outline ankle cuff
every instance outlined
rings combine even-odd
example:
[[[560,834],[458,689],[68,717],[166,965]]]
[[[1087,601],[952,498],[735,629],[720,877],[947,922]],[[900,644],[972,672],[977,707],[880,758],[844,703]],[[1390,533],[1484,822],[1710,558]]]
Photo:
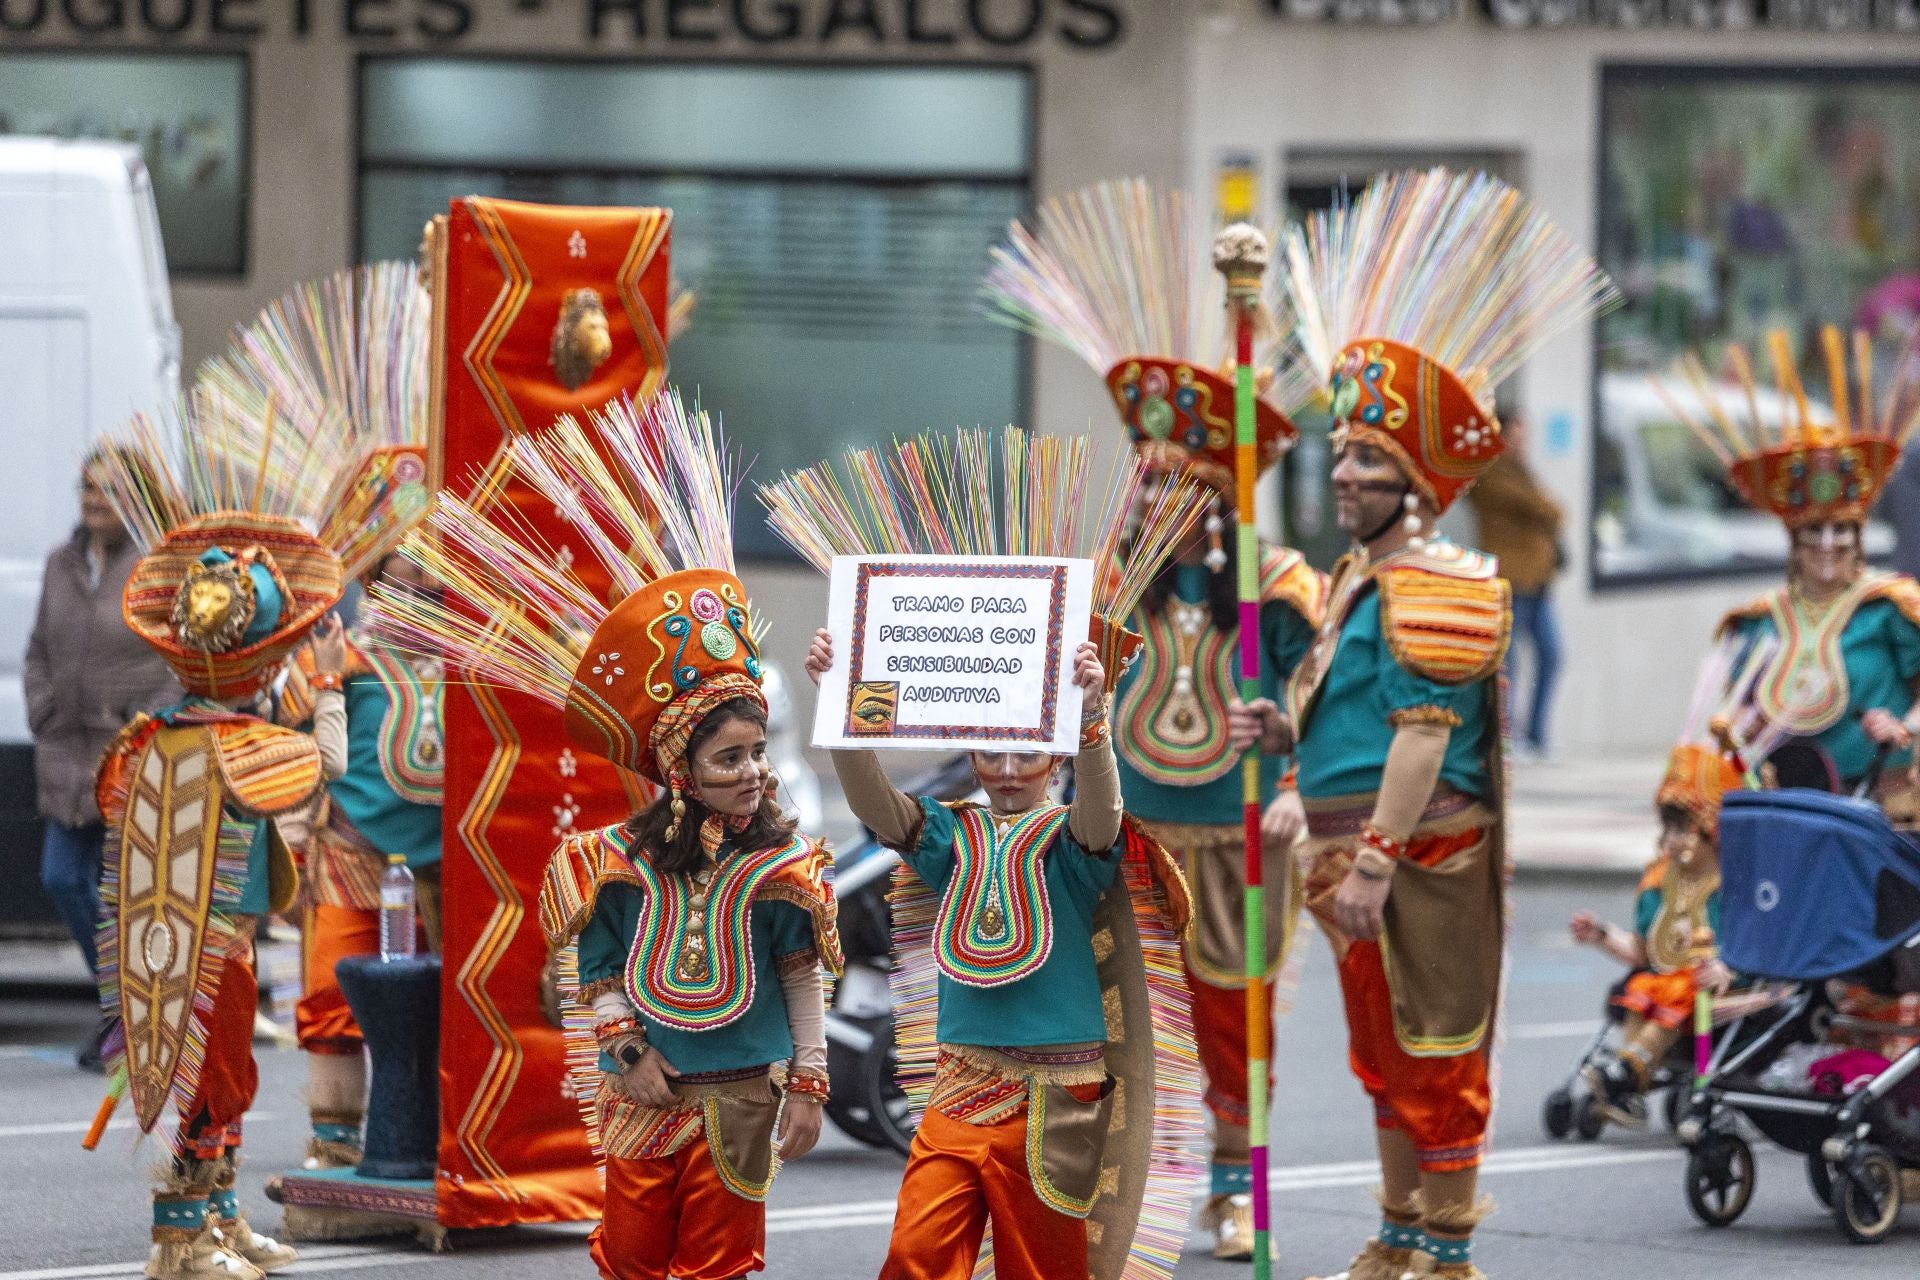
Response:
[[[1381,1245],[1390,1249],[1419,1250],[1429,1248],[1427,1234],[1417,1226],[1406,1225],[1387,1219],[1382,1222],[1377,1237]]]
[[[1211,1166],[1210,1190],[1213,1196],[1222,1196],[1249,1193],[1253,1190],[1250,1164],[1214,1162]]]

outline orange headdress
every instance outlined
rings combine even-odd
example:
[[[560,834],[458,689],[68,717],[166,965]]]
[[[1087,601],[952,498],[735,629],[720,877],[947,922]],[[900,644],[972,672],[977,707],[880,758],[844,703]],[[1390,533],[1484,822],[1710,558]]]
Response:
[[[1717,747],[1684,742],[1673,749],[1656,794],[1656,807],[1677,807],[1686,811],[1699,829],[1711,837],[1717,834],[1718,815],[1725,792],[1742,789],[1745,784],[1740,772]]]
[[[189,693],[226,701],[251,696],[274,678],[287,657],[339,598],[342,583],[338,558],[314,534],[305,508],[319,481],[311,456],[277,448],[277,436],[251,437],[200,389],[178,407],[133,419],[122,438],[96,455],[92,471],[144,553],[125,586],[122,610],[131,629],[163,656]]]
[[[1483,174],[1460,175],[1437,169],[1380,176],[1353,202],[1314,216],[1289,232],[1286,269],[1276,274],[1306,360],[1325,385],[1338,431],[1375,445],[1394,457],[1416,489],[1442,512],[1494,462],[1504,448],[1492,398],[1495,388],[1546,340],[1613,302],[1618,295],[1595,263],[1514,188]]]
[[[1108,182],[1044,203],[1035,228],[1015,222],[1005,244],[995,249],[984,289],[1001,319],[1074,352],[1103,376],[1134,447],[1157,470],[1191,472],[1230,501],[1235,491],[1234,380],[1224,322],[1224,286],[1211,261],[1211,234],[1192,197],[1135,180]],[[1298,434],[1289,416],[1318,390],[1300,362],[1285,350],[1280,328],[1265,314],[1256,413],[1256,461],[1261,472],[1273,466]]]
[[[1714,387],[1696,356],[1682,361],[1680,375],[1693,395],[1687,404],[1662,385],[1662,397],[1727,467],[1730,483],[1749,505],[1776,515],[1792,530],[1825,522],[1863,522],[1889,477],[1920,414],[1920,383],[1914,379],[1916,329],[1896,367],[1896,376],[1885,395],[1875,395],[1872,344],[1866,332],[1854,332],[1850,348],[1837,327],[1825,326],[1819,337],[1829,399],[1823,404],[1812,400],[1802,383],[1787,333],[1775,330],[1765,339],[1776,385],[1770,390],[1757,387],[1754,363],[1743,346],[1727,347],[1728,385]]]

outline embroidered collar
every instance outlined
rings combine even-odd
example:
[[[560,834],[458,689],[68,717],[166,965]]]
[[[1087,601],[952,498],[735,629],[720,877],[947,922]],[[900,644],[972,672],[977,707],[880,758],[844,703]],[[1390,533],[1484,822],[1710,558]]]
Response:
[[[953,871],[943,892],[935,922],[935,955],[941,971],[952,980],[980,989],[1004,986],[1028,977],[1044,964],[1052,949],[1054,930],[1043,871],[1043,857],[1069,818],[1066,806],[1043,805],[1016,815],[995,816],[974,805],[957,811]]]

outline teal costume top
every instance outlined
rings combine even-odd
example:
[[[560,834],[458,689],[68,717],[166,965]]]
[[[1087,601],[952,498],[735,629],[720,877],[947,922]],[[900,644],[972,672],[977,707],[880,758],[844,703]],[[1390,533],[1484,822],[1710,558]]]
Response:
[[[1651,934],[1662,906],[1663,890],[1658,884],[1639,890],[1635,906],[1635,933],[1644,940]],[[1716,889],[1708,896],[1706,907],[1708,926],[1717,937],[1720,930],[1721,891]]]
[[[809,913],[794,904],[756,895],[748,908],[749,949],[755,973],[753,996],[743,1013],[725,1025],[698,1032],[666,1026],[639,1009],[635,1012],[651,1045],[680,1073],[703,1073],[753,1068],[790,1058],[794,1050],[788,1024],[786,1001],[776,974],[776,961],[796,953],[814,954],[815,938]],[[578,969],[581,986],[625,978],[638,933],[643,892],[634,884],[614,882],[599,885],[592,913],[578,935]],[[741,859],[731,842],[721,845],[716,886]],[[611,1074],[623,1069],[603,1052],[598,1065]]]
[[[441,858],[442,808],[439,804],[422,804],[400,797],[386,777],[381,760],[383,726],[394,704],[384,681],[372,674],[355,674],[345,682],[347,722],[348,768],[344,775],[329,782],[330,795],[355,829],[382,854],[401,854],[411,869],[436,864]]]
[[[1296,749],[1299,791],[1305,799],[1327,799],[1378,793],[1388,750],[1402,719],[1429,717],[1453,724],[1440,774],[1440,783],[1489,801],[1495,794],[1488,764],[1498,729],[1484,679],[1447,685],[1400,664],[1389,649],[1381,624],[1381,597],[1377,586],[1367,585],[1340,628],[1332,662]]]
[[[1913,681],[1920,676],[1920,629],[1894,599],[1883,595],[1860,602],[1845,620],[1838,637],[1838,659],[1844,670],[1845,706],[1832,708],[1832,722],[1805,735],[1830,756],[1843,782],[1850,786],[1868,774],[1877,748],[1860,727],[1860,716],[1869,709],[1881,708],[1903,718],[1914,705]],[[1761,638],[1779,634],[1775,618],[1767,606],[1782,602],[1783,591],[1731,618],[1729,623],[1749,648]],[[1793,656],[1784,647],[1771,666],[1782,673],[1782,698],[1795,700],[1796,680],[1784,670]],[[1810,639],[1804,667],[1824,675],[1823,653]],[[1885,764],[1888,771],[1906,766],[1914,758],[1911,749],[1890,753]],[[1764,700],[1768,693],[1768,677],[1764,677],[1755,693]]]
[[[1154,821],[1196,824],[1239,823],[1244,810],[1239,758],[1226,742],[1226,699],[1238,696],[1239,653],[1237,635],[1221,635],[1207,612],[1192,653],[1191,694],[1183,696],[1177,687],[1182,639],[1168,608],[1159,618],[1137,617],[1129,624],[1146,636],[1146,649],[1116,685],[1113,738],[1122,793],[1129,815]],[[1303,615],[1302,607],[1316,613],[1321,590],[1318,576],[1291,552],[1269,551],[1265,599],[1260,612],[1262,696],[1275,699],[1287,678],[1312,643],[1318,618]],[[1211,573],[1204,565],[1176,565],[1172,598],[1187,605],[1205,605]],[[1278,755],[1261,759],[1261,794],[1271,799],[1286,762]]]
[[[1120,860],[1111,850],[1090,853],[1071,837],[1058,806],[1031,811],[990,849],[983,849],[977,833],[996,826],[978,806],[965,815],[923,796],[921,829],[904,862],[942,903],[933,944],[939,958],[937,1036],[941,1042],[988,1047],[1026,1047],[1106,1041],[1107,1029],[1092,943],[1092,920],[1101,897],[1117,876]],[[962,861],[970,867],[970,881],[947,889]],[[966,936],[951,936],[947,930],[952,905],[951,923]]]

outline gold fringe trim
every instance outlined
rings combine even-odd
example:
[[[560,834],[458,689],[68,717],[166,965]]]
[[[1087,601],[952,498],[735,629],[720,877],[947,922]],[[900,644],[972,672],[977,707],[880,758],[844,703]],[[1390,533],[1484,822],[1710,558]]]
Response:
[[[940,1051],[967,1065],[1009,1081],[1037,1081],[1071,1087],[1102,1083],[1106,1076],[1104,1059],[1082,1066],[1056,1067],[1026,1062],[982,1046],[960,1045],[941,1042]]]
[[[1387,723],[1396,728],[1408,725],[1439,725],[1451,728],[1458,728],[1463,723],[1458,714],[1449,709],[1432,705],[1423,705],[1414,707],[1398,709],[1389,714]]]

